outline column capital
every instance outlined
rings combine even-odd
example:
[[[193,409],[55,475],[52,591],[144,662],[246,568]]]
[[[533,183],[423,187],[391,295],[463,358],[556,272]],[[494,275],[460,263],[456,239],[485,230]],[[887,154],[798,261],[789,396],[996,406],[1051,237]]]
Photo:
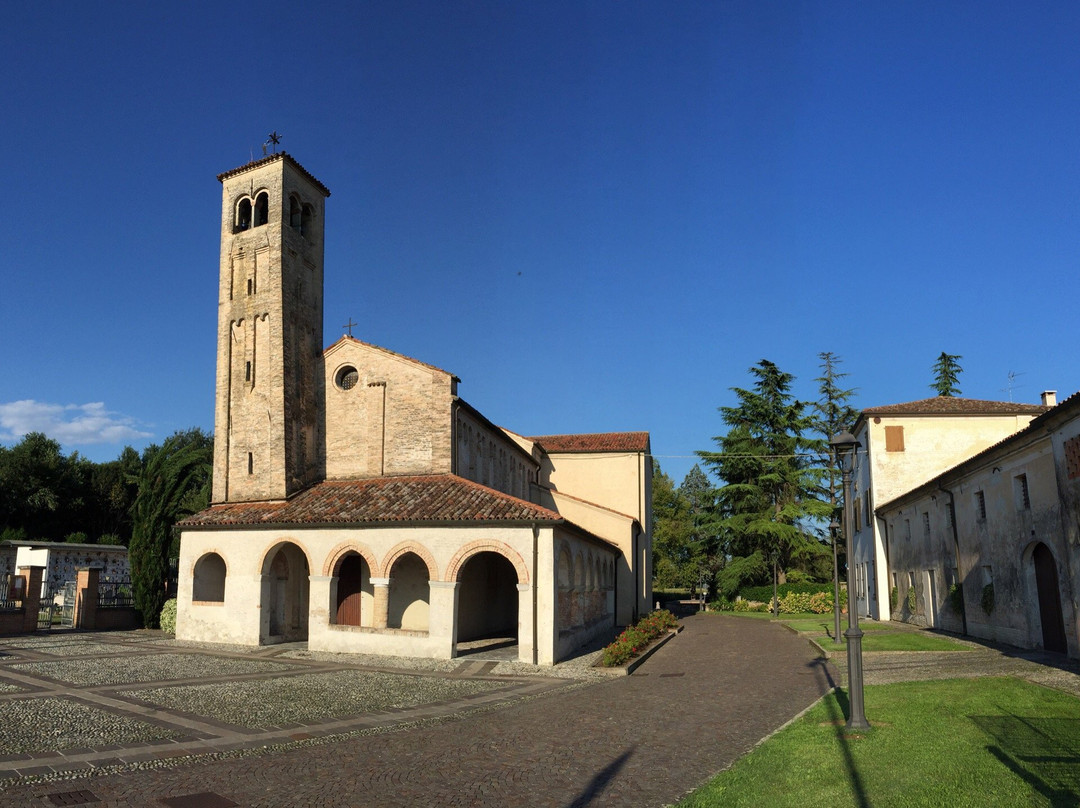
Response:
[[[516,586],[518,592],[526,592],[531,589],[531,585],[526,583],[518,583]]]
[[[459,582],[455,581],[441,581],[429,580],[429,587],[454,590],[459,586]]]
[[[382,577],[370,577],[370,583],[374,586],[378,586],[387,587],[390,585],[391,579],[390,577],[380,578]]]

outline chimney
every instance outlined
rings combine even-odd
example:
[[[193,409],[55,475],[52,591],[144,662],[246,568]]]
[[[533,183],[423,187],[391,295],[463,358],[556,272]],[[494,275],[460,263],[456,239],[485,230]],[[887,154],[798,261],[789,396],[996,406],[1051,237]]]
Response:
[[[1043,406],[1052,407],[1057,406],[1056,391],[1054,390],[1049,390],[1042,392],[1041,397]]]

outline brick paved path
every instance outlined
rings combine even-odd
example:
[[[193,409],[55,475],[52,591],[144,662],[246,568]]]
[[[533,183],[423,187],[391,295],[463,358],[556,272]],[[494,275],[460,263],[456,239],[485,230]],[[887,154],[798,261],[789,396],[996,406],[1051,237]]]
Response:
[[[634,675],[567,689],[542,688],[504,706],[431,725],[227,760],[199,759],[169,768],[137,769],[114,774],[45,783],[17,783],[0,793],[0,804],[7,806],[53,806],[61,795],[85,790],[98,806],[188,806],[192,808],[330,806],[660,806],[674,801],[752,748],[760,740],[804,709],[830,688],[836,673],[818,661],[808,643],[776,623],[702,614],[685,619],[685,630],[650,658]],[[183,801],[186,795],[214,795]]]

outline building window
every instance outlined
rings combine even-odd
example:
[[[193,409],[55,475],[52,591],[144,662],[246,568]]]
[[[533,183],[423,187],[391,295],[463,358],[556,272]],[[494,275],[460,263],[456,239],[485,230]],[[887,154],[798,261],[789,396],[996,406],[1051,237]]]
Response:
[[[357,369],[347,365],[338,370],[335,378],[335,382],[339,389],[347,391],[352,389],[358,383],[359,377]]]
[[[930,537],[930,518],[928,512],[923,512],[922,517],[924,538],[929,539]]]
[[[268,193],[262,192],[255,199],[253,225],[255,227],[267,224],[268,220]]]
[[[290,197],[290,210],[289,219],[290,227],[298,231],[301,229],[301,205],[296,197]]]
[[[910,520],[906,519],[904,520],[905,532],[905,540],[910,541],[912,536],[911,525]]]
[[[864,500],[864,512],[865,526],[869,527],[871,524],[871,515],[870,492],[866,491],[863,496]]]
[[[977,519],[980,521],[985,521],[987,516],[986,509],[985,496],[983,491],[976,491],[975,494]]]
[[[248,473],[249,475],[253,474],[253,453],[249,452],[247,454],[247,461]]]
[[[946,525],[949,530],[953,529],[955,524],[955,517],[954,504],[950,501],[946,506]]]
[[[904,437],[904,426],[885,426],[885,444],[886,452],[902,452],[905,450]]]
[[[252,204],[250,199],[246,197],[239,201],[234,225],[234,232],[245,231],[251,227],[252,211]]]
[[[247,360],[245,370],[245,381],[250,382],[252,377],[252,363]]]
[[[1017,510],[1030,510],[1030,501],[1028,483],[1026,474],[1019,474],[1014,479],[1014,494]]]

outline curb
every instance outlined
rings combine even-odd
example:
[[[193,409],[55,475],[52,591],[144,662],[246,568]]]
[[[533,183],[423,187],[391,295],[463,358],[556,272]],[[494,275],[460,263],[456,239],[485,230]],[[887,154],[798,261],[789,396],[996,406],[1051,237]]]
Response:
[[[679,624],[675,629],[670,629],[666,635],[659,638],[654,642],[641,654],[621,666],[612,667],[594,666],[592,670],[611,676],[620,676],[629,675],[656,651],[683,630],[683,625]]]

